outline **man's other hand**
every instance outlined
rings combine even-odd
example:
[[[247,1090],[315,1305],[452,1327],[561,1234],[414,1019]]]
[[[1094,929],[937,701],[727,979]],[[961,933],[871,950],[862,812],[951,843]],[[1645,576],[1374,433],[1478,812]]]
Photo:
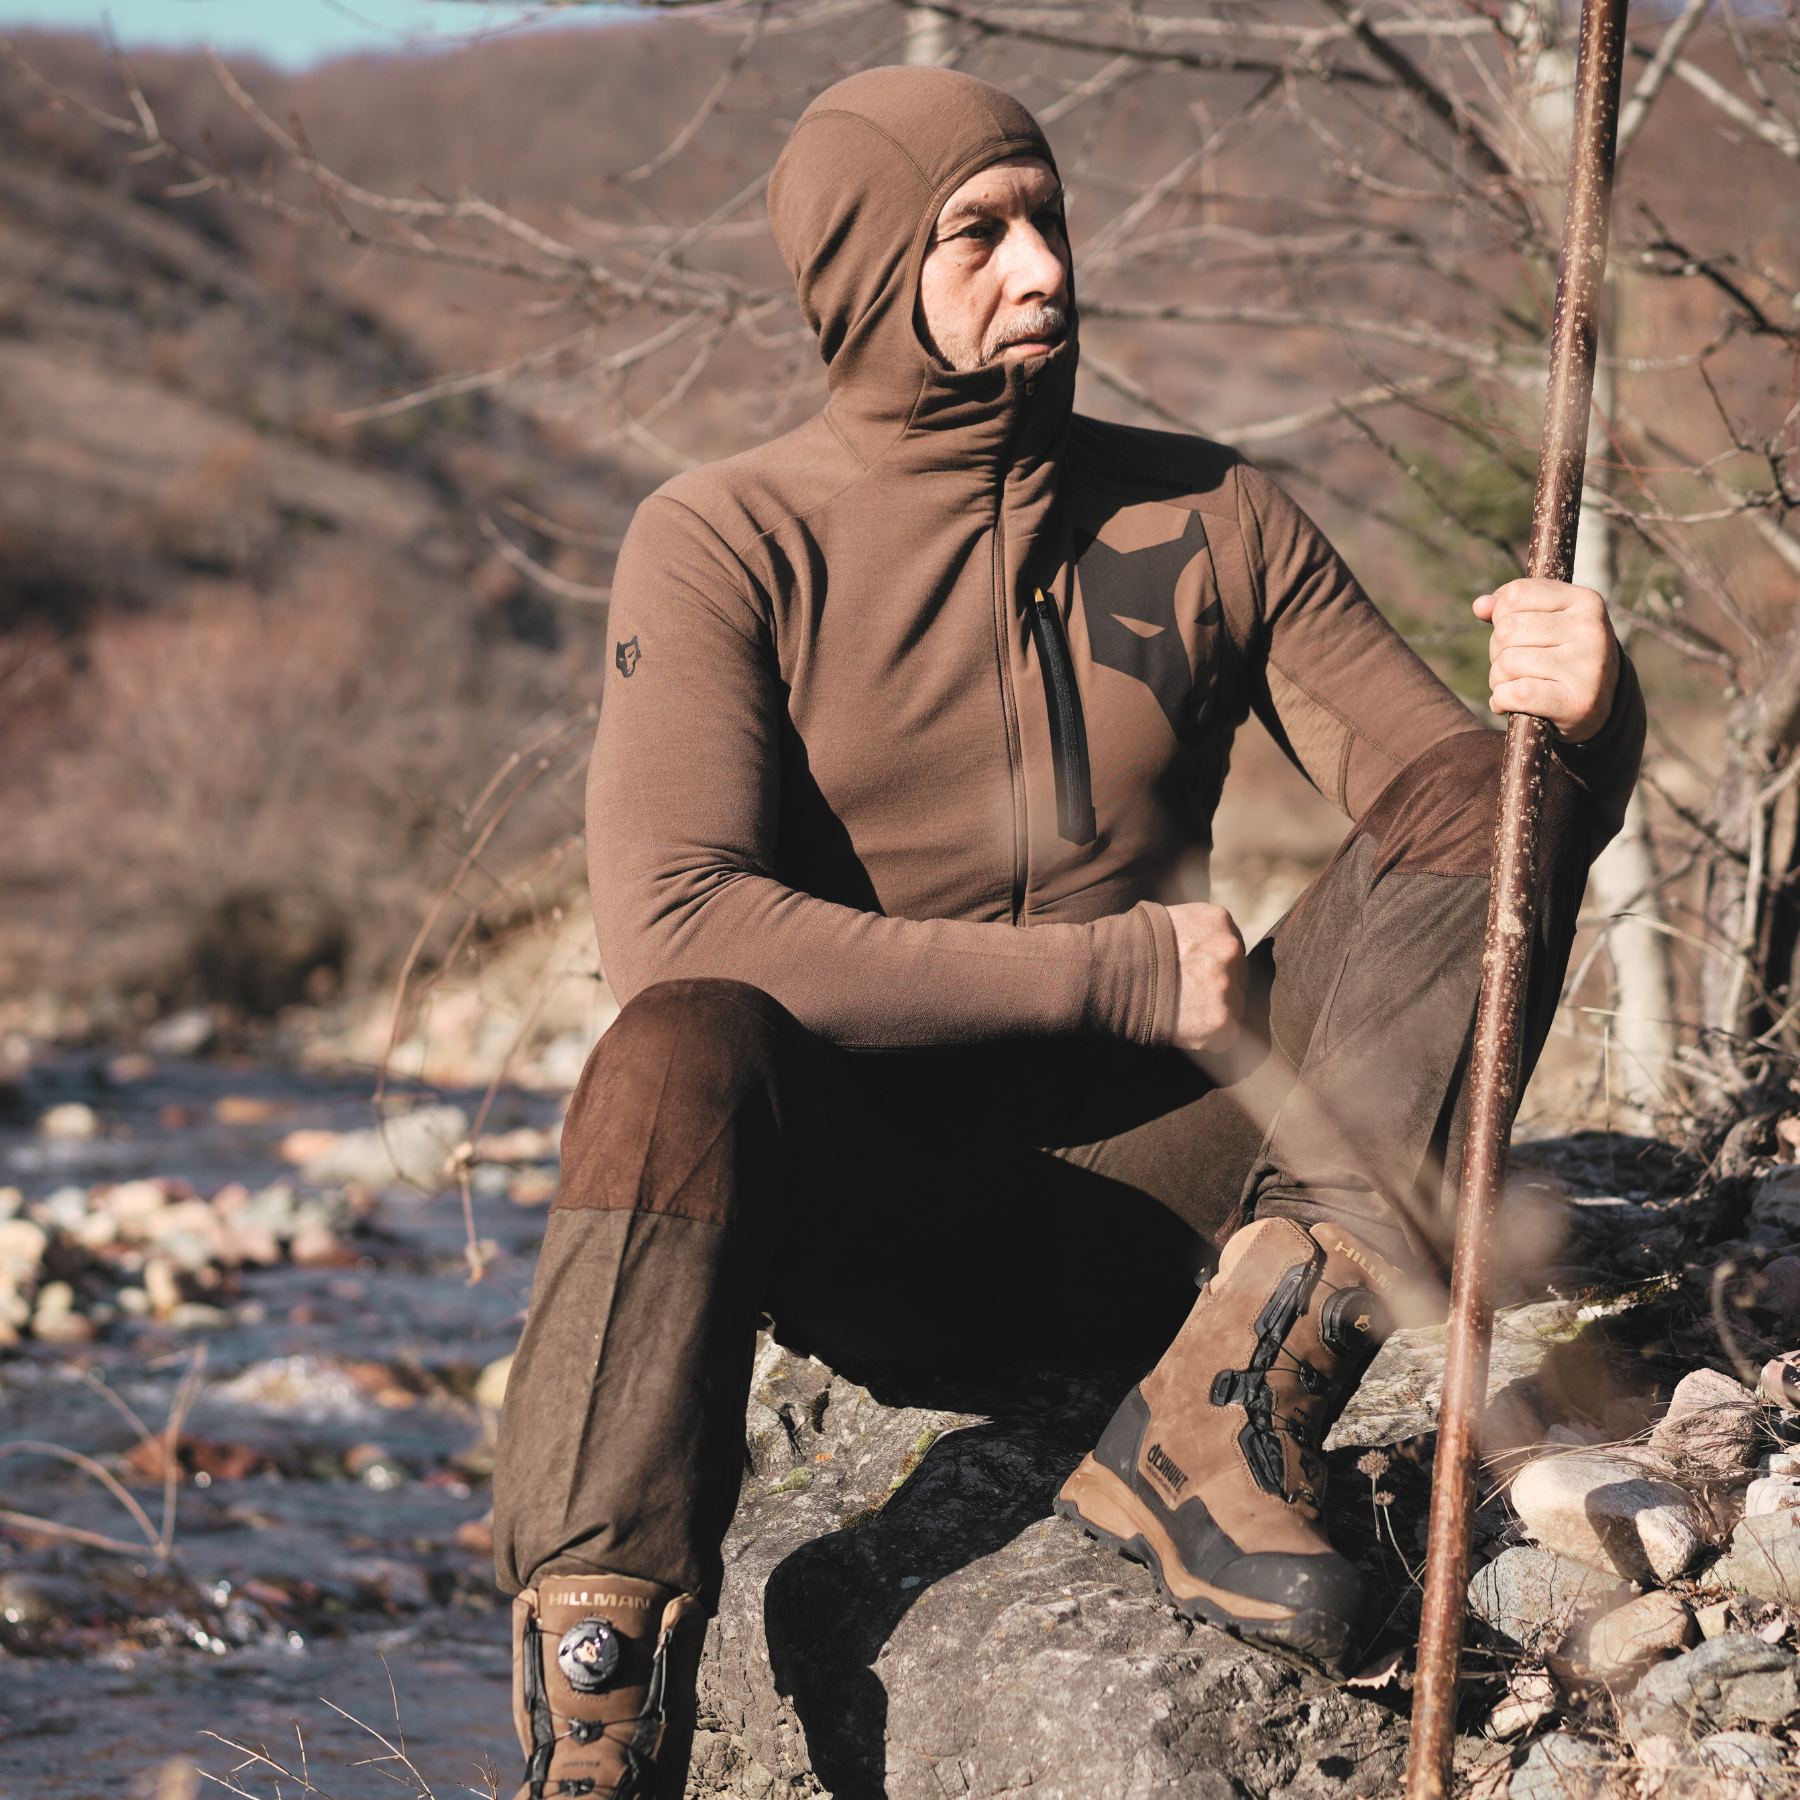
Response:
[[[1188,902],[1168,906],[1178,948],[1179,976],[1174,1045],[1188,1052],[1225,1052],[1237,1042],[1245,1007],[1246,965],[1244,940],[1228,911],[1206,902]]]
[[[1518,578],[1473,601],[1474,613],[1493,627],[1490,642],[1490,706],[1494,712],[1531,714],[1547,720],[1564,740],[1579,743],[1595,735],[1609,718],[1619,674],[1620,652],[1603,597],[1591,589],[1545,579]]]

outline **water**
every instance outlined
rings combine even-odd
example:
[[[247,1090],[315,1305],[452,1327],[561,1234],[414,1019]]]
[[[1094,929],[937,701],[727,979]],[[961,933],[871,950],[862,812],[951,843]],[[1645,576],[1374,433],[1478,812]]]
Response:
[[[205,1333],[122,1319],[93,1344],[0,1351],[0,1441],[46,1440],[101,1461],[158,1524],[161,1482],[119,1462],[138,1436],[99,1390],[101,1382],[157,1430],[199,1345],[206,1349],[204,1381],[183,1433],[199,1466],[179,1488],[172,1563],[0,1531],[0,1682],[0,1796],[5,1800],[180,1800],[234,1789],[200,1779],[201,1769],[254,1796],[512,1793],[518,1766],[511,1733],[506,1608],[492,1585],[490,1555],[467,1535],[488,1510],[489,1430],[471,1394],[478,1371],[513,1347],[546,1214],[493,1193],[476,1197],[476,1230],[496,1251],[484,1282],[468,1284],[459,1201],[388,1191],[340,1267],[246,1269],[213,1296],[230,1323]],[[358,1129],[371,1124],[370,1081],[247,1064],[168,1063],[124,1084],[108,1082],[99,1061],[73,1058],[33,1072],[29,1113],[0,1127],[0,1180],[37,1199],[59,1187],[147,1176],[182,1177],[204,1196],[234,1180],[252,1188],[293,1176],[276,1151],[294,1128]],[[118,1500],[66,1462],[18,1454],[0,1460],[0,1506],[137,1542],[144,1535]],[[35,1116],[62,1099],[81,1099],[102,1115],[102,1138],[52,1144],[35,1134]],[[489,1121],[492,1128],[555,1124],[553,1099],[510,1092]],[[215,1109],[228,1096],[268,1103],[270,1117],[228,1124]],[[282,1776],[203,1735],[210,1732],[262,1750],[293,1772]],[[371,1731],[414,1759],[411,1774]],[[471,1113],[479,1096],[446,1094]]]

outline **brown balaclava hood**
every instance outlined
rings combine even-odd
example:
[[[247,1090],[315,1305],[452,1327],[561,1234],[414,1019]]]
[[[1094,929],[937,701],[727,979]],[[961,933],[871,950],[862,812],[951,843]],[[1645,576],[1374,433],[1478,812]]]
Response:
[[[922,341],[915,320],[920,275],[937,215],[952,192],[977,171],[1010,156],[1035,156],[1056,167],[1048,142],[1031,114],[1005,91],[965,73],[933,67],[896,66],[869,69],[837,82],[814,99],[797,123],[772,173],[768,199],[772,228],[828,368],[833,420],[860,457],[871,462],[901,438],[927,434],[933,453],[977,461],[1051,455],[1070,411],[1076,360],[1073,294],[1069,294],[1071,332],[1046,356],[952,372]]]

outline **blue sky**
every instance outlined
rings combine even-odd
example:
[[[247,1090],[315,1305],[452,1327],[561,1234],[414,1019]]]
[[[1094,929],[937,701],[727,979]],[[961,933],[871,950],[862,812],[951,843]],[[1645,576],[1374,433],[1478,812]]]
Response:
[[[526,7],[489,0],[471,4],[456,0],[0,0],[0,31],[28,26],[99,33],[107,23],[123,47],[194,47],[210,43],[224,52],[256,54],[283,67],[298,68],[344,53],[449,47],[483,30],[516,29]],[[553,17],[553,22],[566,24],[616,13],[612,7],[595,7]]]

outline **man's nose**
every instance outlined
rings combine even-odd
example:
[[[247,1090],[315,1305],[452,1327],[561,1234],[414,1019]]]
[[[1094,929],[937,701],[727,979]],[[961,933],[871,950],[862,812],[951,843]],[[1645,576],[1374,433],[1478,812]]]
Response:
[[[1033,222],[1015,227],[1008,237],[1008,261],[1005,284],[1007,296],[1013,302],[1061,299],[1067,286],[1067,268],[1059,250]]]

